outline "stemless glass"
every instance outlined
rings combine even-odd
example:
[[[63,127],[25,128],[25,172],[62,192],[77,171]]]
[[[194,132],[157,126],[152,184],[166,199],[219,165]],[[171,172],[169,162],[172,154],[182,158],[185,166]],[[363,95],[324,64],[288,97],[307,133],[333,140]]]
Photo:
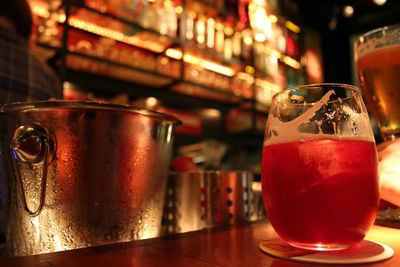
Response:
[[[342,84],[312,84],[296,87],[276,94],[273,98],[267,123],[264,142],[262,165],[262,188],[264,205],[271,224],[281,238],[295,247],[322,251],[327,250],[340,250],[361,242],[374,221],[379,199],[379,189],[377,165],[377,155],[373,133],[367,112],[358,89],[354,86]]]
[[[368,107],[377,121],[382,136],[385,141],[394,139],[400,136],[400,110],[399,108],[400,98],[400,24],[377,28],[360,36],[356,41],[354,45],[355,59],[354,59],[357,69],[358,76],[365,101]]]
[[[390,141],[400,137],[400,110],[399,106],[400,100],[400,24],[396,24],[375,29],[361,35],[354,44],[354,61],[357,68],[358,79],[367,105],[377,122],[383,141]],[[377,216],[377,223],[391,223],[399,224],[400,220],[400,207],[391,204],[382,200]],[[394,164],[393,168],[397,167]]]

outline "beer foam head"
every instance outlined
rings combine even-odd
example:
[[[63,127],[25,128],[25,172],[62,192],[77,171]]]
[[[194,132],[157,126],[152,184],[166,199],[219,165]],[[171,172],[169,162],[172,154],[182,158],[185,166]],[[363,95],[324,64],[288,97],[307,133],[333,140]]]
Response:
[[[400,45],[400,24],[395,25],[386,26],[372,30],[361,35],[354,44],[355,56],[356,61],[365,55],[377,50],[390,47],[392,46],[396,46]]]
[[[305,87],[321,89],[323,86],[325,91],[320,91],[319,94],[323,93],[319,100],[311,102],[307,102],[304,95],[305,91],[301,91],[301,87],[291,89],[274,96],[273,103],[271,107],[266,129],[264,145],[302,141],[317,139],[331,139],[342,140],[347,139],[371,141],[374,142],[374,138],[368,115],[365,107],[357,88],[345,85],[352,90],[342,98],[338,96],[341,92],[334,87],[343,86],[336,84],[322,84],[320,85],[310,85]],[[334,88],[329,90],[325,90],[330,87]]]

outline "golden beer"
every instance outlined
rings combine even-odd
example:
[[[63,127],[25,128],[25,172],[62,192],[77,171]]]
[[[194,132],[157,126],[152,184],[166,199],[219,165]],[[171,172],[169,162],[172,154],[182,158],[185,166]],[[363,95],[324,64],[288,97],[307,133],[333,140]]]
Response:
[[[363,92],[363,96],[369,109],[377,121],[379,127],[384,140],[393,139],[400,136],[400,25],[393,25],[395,26],[385,27],[366,33],[359,38],[355,45],[355,58],[359,81]]]

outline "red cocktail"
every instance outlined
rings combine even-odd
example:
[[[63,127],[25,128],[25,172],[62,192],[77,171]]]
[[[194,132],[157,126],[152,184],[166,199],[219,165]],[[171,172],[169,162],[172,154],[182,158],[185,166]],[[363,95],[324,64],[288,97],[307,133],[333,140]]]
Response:
[[[321,243],[336,247],[346,247],[362,240],[374,221],[378,200],[378,182],[375,151],[375,143],[364,141],[319,139],[315,140],[270,145],[263,148],[263,185],[264,203],[271,222],[279,235],[289,243],[307,248],[311,244],[312,248]]]
[[[376,148],[366,111],[357,90],[344,93],[340,85],[330,85],[331,90],[322,90],[329,85],[311,85],[304,91],[286,91],[275,97],[273,103],[267,125],[262,165],[262,185],[264,205],[270,222],[278,234],[291,245],[303,248],[319,250],[337,250],[346,248],[361,241],[365,236],[374,221],[379,199],[379,190]]]

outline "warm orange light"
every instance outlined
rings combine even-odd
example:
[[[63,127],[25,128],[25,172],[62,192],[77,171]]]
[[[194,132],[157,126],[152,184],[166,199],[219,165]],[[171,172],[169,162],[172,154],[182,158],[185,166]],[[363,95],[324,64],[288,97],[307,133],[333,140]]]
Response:
[[[75,17],[71,17],[69,20],[69,24],[73,27],[79,29],[104,37],[125,43],[146,49],[158,53],[165,51],[163,45],[151,41],[143,40],[134,36],[127,36],[118,31],[103,27]],[[201,66],[205,69],[227,76],[232,76],[236,73],[232,68],[207,60],[186,53],[183,60],[188,63]],[[49,18],[51,13],[47,10],[46,6],[36,2],[31,3],[32,12],[39,17]],[[166,49],[165,54],[169,57],[178,60],[182,59],[182,51],[175,49]],[[66,18],[64,14],[55,14],[54,18],[60,23],[64,23]]]
[[[167,56],[174,59],[178,60],[182,59],[182,51],[178,49],[172,48],[168,48],[170,49],[167,49],[165,53],[166,55]]]
[[[219,64],[215,62],[198,57],[188,53],[189,54],[185,54],[183,58],[184,62],[203,67],[203,68],[223,75],[228,76],[232,76],[236,73],[235,72],[232,68]],[[174,48],[171,48],[166,50],[165,54],[169,57],[178,60],[182,59],[182,51],[178,49]]]
[[[69,20],[69,24],[73,27],[104,37],[111,39],[131,45],[132,45],[158,53],[164,52],[164,46],[161,44],[154,42],[155,41],[143,40],[134,36],[127,36],[121,32],[97,25],[75,17],[71,17]],[[42,5],[36,2],[32,2],[31,7],[34,14],[41,17],[48,18],[50,14],[44,5]],[[65,14],[57,14],[53,17],[60,23],[65,23]]]
[[[167,8],[172,8],[173,7],[173,3],[169,0],[165,0],[167,1],[164,1],[163,6],[164,4],[164,8],[169,9]]]
[[[175,12],[179,15],[182,14],[183,10],[183,7],[182,6],[178,6],[175,8]]]
[[[216,23],[215,24],[215,29],[218,31],[223,31],[224,29],[224,27],[222,23],[218,22]]]
[[[35,2],[31,2],[30,4],[32,12],[33,13],[36,15],[40,17],[47,18],[50,16],[50,13],[45,6],[39,3]]]
[[[242,49],[241,46],[241,42],[242,36],[240,32],[238,31],[237,33],[236,31],[233,37],[233,42],[232,46],[233,54],[236,56],[240,56],[241,54]]]
[[[258,42],[262,43],[262,42],[266,41],[266,37],[264,33],[255,33],[255,35],[254,39]]]
[[[255,71],[254,67],[250,66],[246,66],[245,69],[246,73],[253,74]]]
[[[71,17],[69,20],[69,24],[74,27],[88,32],[115,40],[128,44],[143,48],[157,53],[160,53],[164,51],[164,46],[158,43],[151,41],[147,40],[143,40],[137,37],[133,36],[127,36],[120,32],[97,25],[77,18]]]
[[[271,49],[270,52],[270,54],[276,58],[281,58],[282,56],[282,54],[278,51],[274,49]]]
[[[211,61],[205,60],[201,60],[200,63],[200,65],[204,68],[218,73],[223,75],[231,77],[232,76],[235,74],[235,71],[229,67],[222,65],[216,63]]]
[[[301,63],[296,60],[288,56],[284,56],[284,57],[280,59],[286,64],[296,69],[300,69],[301,67]]]
[[[226,60],[230,60],[232,59],[233,51],[233,46],[232,39],[226,39],[225,42],[224,56]]]
[[[281,89],[282,88],[278,85],[269,81],[257,78],[255,81],[255,84],[260,87],[264,88],[268,88],[274,91],[280,91]]]
[[[238,72],[237,74],[237,78],[241,80],[243,80],[250,84],[254,83],[254,77],[250,74],[243,72]]]
[[[253,44],[253,38],[250,36],[244,36],[243,41],[245,45],[250,46]]]
[[[215,20],[212,18],[208,18],[207,21],[207,47],[212,48],[214,47],[215,39]]]
[[[300,27],[295,24],[292,22],[288,20],[285,23],[285,25],[287,28],[293,32],[298,33],[301,31]]]
[[[269,15],[269,19],[271,22],[272,23],[277,23],[278,21],[278,17],[274,15]]]
[[[206,21],[203,17],[199,17],[196,24],[196,38],[198,43],[200,44],[204,44],[206,39]]]
[[[254,83],[258,86],[257,91],[256,97],[257,101],[258,102],[265,105],[269,105],[271,102],[273,95],[282,90],[282,88],[278,85],[269,81],[261,79],[256,79]]]
[[[234,30],[230,27],[224,27],[224,30],[223,28],[225,35],[230,36],[234,33]]]
[[[277,50],[263,44],[259,44],[257,47],[273,58],[275,59],[279,59],[282,62],[291,67],[296,69],[300,69],[301,67],[301,63],[298,61],[292,58],[281,53]]]

